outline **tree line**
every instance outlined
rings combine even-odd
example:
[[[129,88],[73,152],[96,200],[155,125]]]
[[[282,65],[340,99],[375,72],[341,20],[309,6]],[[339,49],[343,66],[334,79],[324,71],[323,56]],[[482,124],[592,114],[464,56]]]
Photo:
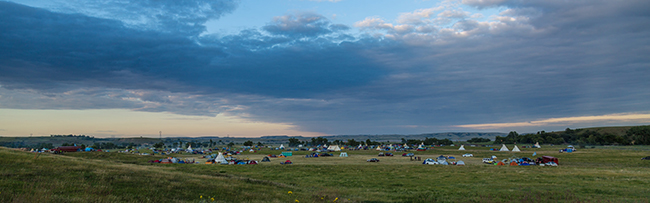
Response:
[[[582,145],[650,145],[650,126],[636,126],[627,130],[625,135],[618,135],[610,133],[601,133],[592,130],[576,129],[575,130],[568,128],[561,132],[546,133],[544,130],[536,133],[526,134],[519,135],[516,131],[512,131],[506,137],[496,136],[494,143],[497,144],[512,144],[516,143],[527,144],[533,144],[538,142],[541,144],[566,144],[564,143]]]

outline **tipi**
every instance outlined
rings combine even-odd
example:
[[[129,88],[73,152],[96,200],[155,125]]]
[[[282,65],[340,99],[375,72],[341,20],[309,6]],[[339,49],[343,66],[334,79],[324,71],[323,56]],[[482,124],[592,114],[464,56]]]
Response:
[[[520,152],[520,149],[515,145],[512,151],[515,152]]]
[[[382,150],[380,146],[377,146],[376,150],[379,151],[381,151]]]
[[[285,148],[282,143],[280,147],[278,148],[280,149],[285,149]]]
[[[535,142],[537,143],[533,146],[536,148],[541,148],[541,145],[540,147],[539,142]]]
[[[501,149],[499,150],[502,151],[509,151],[509,150],[505,144],[503,144]]]
[[[220,151],[218,155],[215,159],[215,162],[221,164],[226,164],[228,163],[225,158],[221,152]]]
[[[465,150],[464,145],[461,145],[459,149],[457,150]]]

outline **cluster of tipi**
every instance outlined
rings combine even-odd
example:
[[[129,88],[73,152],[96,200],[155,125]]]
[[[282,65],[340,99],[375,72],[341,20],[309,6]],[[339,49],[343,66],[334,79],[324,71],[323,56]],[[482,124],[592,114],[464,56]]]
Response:
[[[505,144],[503,144],[501,149],[498,151],[510,151]],[[520,152],[520,149],[515,145],[513,149],[511,150],[514,152]],[[541,147],[538,142],[532,147],[537,148],[541,148]],[[465,150],[464,145],[461,145],[459,149],[457,150]]]

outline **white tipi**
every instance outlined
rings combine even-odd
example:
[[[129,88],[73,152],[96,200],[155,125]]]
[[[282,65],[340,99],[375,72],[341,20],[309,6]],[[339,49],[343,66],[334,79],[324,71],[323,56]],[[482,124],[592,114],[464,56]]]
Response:
[[[221,152],[220,151],[218,155],[215,159],[215,162],[221,164],[226,164],[228,163],[225,158]]]
[[[515,145],[512,151],[515,152],[520,152],[520,149]]]
[[[509,151],[509,150],[505,144],[503,144],[501,149],[499,150],[502,151]]]
[[[381,151],[382,150],[380,146],[377,146],[376,150],[379,151]]]
[[[464,145],[461,145],[459,149],[457,150],[465,150]]]
[[[535,142],[537,143],[533,146],[536,148],[541,148],[541,145],[540,147],[539,142]]]
[[[285,148],[282,143],[280,147],[278,148],[280,149],[285,149]]]

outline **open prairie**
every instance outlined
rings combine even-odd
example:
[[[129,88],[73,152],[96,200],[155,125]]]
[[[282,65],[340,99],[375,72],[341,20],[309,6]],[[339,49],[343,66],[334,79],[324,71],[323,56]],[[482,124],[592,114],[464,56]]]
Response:
[[[378,157],[376,150],[345,150],[350,157],[338,157],[339,152],[332,152],[333,157],[306,158],[307,151],[294,151],[293,156],[286,158],[271,158],[271,162],[262,162],[256,165],[226,165],[202,164],[206,160],[199,155],[179,154],[173,157],[194,159],[201,164],[154,164],[147,161],[168,157],[160,155],[146,156],[113,152],[77,152],[60,155],[48,154],[39,155],[7,148],[0,148],[0,202],[252,202],[650,202],[650,160],[640,160],[650,154],[650,147],[642,146],[585,148],[573,153],[559,153],[560,146],[545,146],[541,149],[521,148],[522,152],[495,152],[483,147],[466,147],[467,151],[458,151],[456,147],[439,147],[422,152],[410,151],[423,158],[434,158],[440,155],[453,156],[466,162],[466,166],[423,165],[421,161],[411,161],[409,157],[401,157],[402,152],[393,152],[395,157]],[[500,160],[513,156],[531,157],[535,151],[538,156],[547,155],[559,158],[560,167],[520,166],[496,166],[481,163],[481,159],[494,155]],[[245,152],[235,157],[242,159],[260,160],[268,154],[281,154],[279,150],[266,149],[253,153]],[[365,162],[371,158],[377,158],[381,161],[376,163]],[[292,161],[293,165],[280,165],[287,159]],[[475,157],[460,157],[466,153],[472,153]]]

